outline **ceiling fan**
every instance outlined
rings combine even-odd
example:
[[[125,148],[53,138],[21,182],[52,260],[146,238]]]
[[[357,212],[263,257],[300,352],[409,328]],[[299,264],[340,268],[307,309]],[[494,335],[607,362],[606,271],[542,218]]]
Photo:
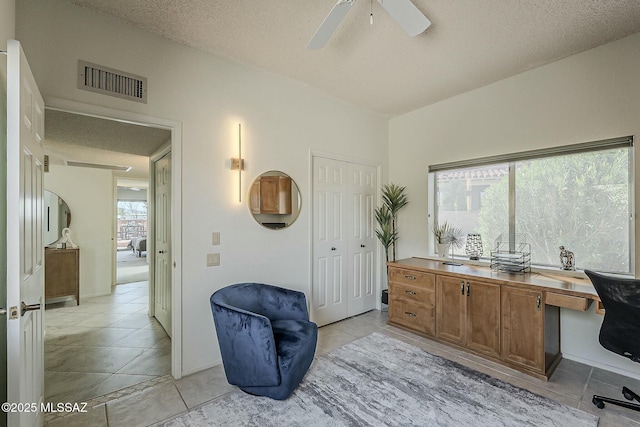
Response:
[[[409,36],[413,37],[425,31],[431,24],[424,14],[409,0],[377,0],[383,7],[402,28]],[[320,26],[307,46],[307,49],[319,49],[325,46],[329,39],[346,15],[356,0],[338,0]],[[373,24],[373,14],[371,11],[370,18]]]

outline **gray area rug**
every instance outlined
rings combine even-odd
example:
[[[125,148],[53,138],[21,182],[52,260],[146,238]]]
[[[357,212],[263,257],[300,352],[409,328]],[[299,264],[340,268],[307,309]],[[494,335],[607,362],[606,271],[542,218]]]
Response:
[[[419,348],[378,333],[374,333],[316,359],[302,383],[287,401],[278,401],[249,395],[239,391],[227,394],[189,413],[165,423],[164,427],[193,426],[395,426],[586,426],[597,427],[598,417],[535,394],[427,352]]]

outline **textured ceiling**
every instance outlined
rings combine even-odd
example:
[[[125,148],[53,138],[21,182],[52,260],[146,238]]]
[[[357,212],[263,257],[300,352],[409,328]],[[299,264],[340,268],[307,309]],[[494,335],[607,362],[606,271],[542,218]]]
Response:
[[[409,38],[377,2],[373,1],[374,25],[369,24],[370,1],[358,0],[323,50],[305,50],[306,45],[334,4],[336,0],[233,0],[68,0],[74,4],[87,7],[116,17],[164,37],[264,70],[304,82],[331,96],[382,114],[393,116],[433,103],[640,31],[640,0],[414,0],[415,5],[433,22],[430,28],[415,38]]]
[[[50,156],[50,164],[64,164],[68,161],[83,162],[105,165],[126,166],[132,166],[132,171],[125,173],[115,173],[115,175],[144,179],[148,179],[148,157],[156,151],[171,138],[170,131],[166,130],[64,112],[53,110],[47,110],[45,114],[45,152]]]

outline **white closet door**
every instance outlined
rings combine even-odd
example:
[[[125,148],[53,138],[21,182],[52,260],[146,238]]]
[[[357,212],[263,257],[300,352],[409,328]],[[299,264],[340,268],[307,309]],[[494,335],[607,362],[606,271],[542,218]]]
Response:
[[[350,215],[347,230],[349,234],[348,245],[349,262],[348,269],[348,317],[357,315],[375,308],[375,268],[376,252],[375,221],[374,216],[377,180],[376,168],[370,166],[348,163],[348,185],[347,189]]]
[[[171,152],[154,162],[155,184],[155,242],[154,246],[155,256],[155,271],[154,278],[155,282],[154,309],[155,316],[166,332],[168,336],[172,336],[171,312],[172,304],[171,261],[172,257],[171,252]]]
[[[377,247],[374,231],[374,213],[376,196],[377,176],[376,167],[362,165],[320,157],[313,158],[313,264],[311,306],[312,320],[322,326],[375,308],[375,271]]]
[[[347,176],[346,163],[316,156],[313,161],[313,275],[311,302],[312,319],[321,326],[348,317],[347,292],[347,236],[345,228],[347,215],[346,200],[346,182]]]

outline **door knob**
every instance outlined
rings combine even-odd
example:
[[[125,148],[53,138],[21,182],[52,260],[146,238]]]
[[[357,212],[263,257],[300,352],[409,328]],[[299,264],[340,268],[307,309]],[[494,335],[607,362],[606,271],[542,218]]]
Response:
[[[21,316],[24,316],[27,311],[32,311],[39,310],[40,308],[40,304],[34,304],[28,305],[23,302],[21,304]]]

